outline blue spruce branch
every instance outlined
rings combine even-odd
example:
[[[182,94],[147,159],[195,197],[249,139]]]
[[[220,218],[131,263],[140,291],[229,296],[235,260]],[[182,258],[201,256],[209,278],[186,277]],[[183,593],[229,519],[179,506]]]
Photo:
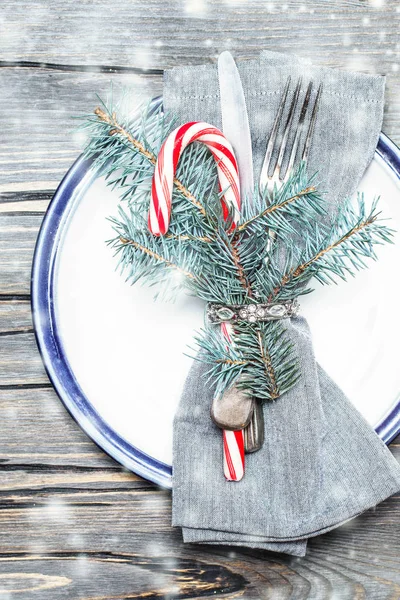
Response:
[[[110,218],[116,236],[109,242],[117,254],[119,266],[131,283],[141,280],[176,294],[182,289],[207,301],[230,305],[251,304],[289,300],[311,291],[310,279],[315,278],[324,284],[347,278],[366,266],[365,259],[376,259],[375,246],[392,240],[393,231],[380,219],[376,200],[368,211],[361,195],[356,209],[348,200],[331,223],[327,224],[323,196],[318,192],[315,177],[309,177],[303,163],[294,171],[284,185],[270,193],[260,194],[257,188],[251,198],[243,199],[240,219],[235,228],[231,227],[233,214],[226,221],[222,211],[215,161],[205,146],[195,143],[187,147],[181,157],[174,182],[170,228],[165,236],[155,237],[147,230],[147,215],[151,194],[151,182],[158,151],[175,124],[172,117],[146,107],[132,119],[118,119],[115,108],[104,104],[84,121],[90,137],[85,153],[106,178],[110,186],[119,190],[121,201],[118,218]],[[299,375],[296,355],[280,321],[251,323],[238,322],[234,324],[234,344],[228,344],[218,327],[208,325],[197,338],[200,350],[197,358],[210,365],[208,374],[221,393],[235,383],[259,399],[274,400],[294,385]],[[269,244],[271,231],[275,232],[276,243]]]

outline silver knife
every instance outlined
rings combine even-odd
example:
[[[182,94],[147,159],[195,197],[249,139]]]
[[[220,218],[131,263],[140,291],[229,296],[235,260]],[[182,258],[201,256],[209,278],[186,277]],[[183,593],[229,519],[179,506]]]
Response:
[[[238,162],[240,182],[240,190],[243,202],[246,198],[251,201],[253,193],[254,185],[251,136],[244,93],[239,73],[235,62],[230,52],[225,51],[218,57],[218,74],[220,94],[220,100],[222,116],[222,127],[224,135],[232,145]]]
[[[223,133],[232,145],[238,162],[241,198],[243,202],[251,202],[253,197],[254,183],[251,136],[245,98],[239,73],[235,62],[230,52],[226,51],[218,57],[218,74],[220,93],[220,101],[222,117],[222,125]],[[262,446],[264,433],[263,411],[257,400],[250,403],[248,401],[245,405],[251,413],[250,423],[245,427],[244,434],[245,452],[254,452]]]

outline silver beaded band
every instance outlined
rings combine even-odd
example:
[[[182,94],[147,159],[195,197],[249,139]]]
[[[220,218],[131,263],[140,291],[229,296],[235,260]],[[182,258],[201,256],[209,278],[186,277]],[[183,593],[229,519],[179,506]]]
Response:
[[[292,317],[296,316],[299,311],[299,303],[296,299],[285,302],[279,303],[253,304],[241,305],[226,305],[214,303],[207,304],[207,317],[210,323],[214,324],[228,321],[230,322],[243,321],[251,323],[262,321],[269,321]]]

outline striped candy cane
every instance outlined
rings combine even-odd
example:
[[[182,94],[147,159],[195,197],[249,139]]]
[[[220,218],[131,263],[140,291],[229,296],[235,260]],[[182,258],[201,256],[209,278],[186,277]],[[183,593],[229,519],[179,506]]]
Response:
[[[238,170],[237,162],[232,147],[220,130],[204,122],[191,122],[183,125],[174,130],[167,138],[163,144],[158,155],[152,183],[152,191],[148,222],[149,230],[156,236],[164,235],[168,230],[170,219],[173,183],[176,170],[180,156],[187,145],[195,141],[203,142],[210,150],[216,160],[220,191],[224,191],[223,202],[223,215],[226,220],[229,214],[228,206],[234,208],[234,222],[238,221],[240,208],[240,194]],[[244,476],[244,430],[233,431],[223,430],[224,474],[227,480],[238,481]],[[231,334],[233,330],[228,323],[221,323],[221,330],[228,343],[232,343]]]
[[[158,155],[152,183],[152,189],[148,223],[150,231],[157,236],[164,235],[168,230],[170,220],[173,183],[175,174],[179,159],[183,151],[191,142],[198,141],[204,143],[209,149],[217,162],[217,168],[220,191],[224,191],[223,205],[225,219],[228,214],[227,206],[232,206],[234,210],[234,221],[238,220],[240,205],[240,195],[238,169],[237,162],[231,145],[220,130],[204,122],[189,122],[175,129],[167,138],[163,144]]]
[[[224,466],[224,474],[226,479],[230,481],[240,481],[244,474],[245,455],[244,448],[244,429],[240,430],[223,430],[223,448],[224,454],[223,458]],[[221,325],[221,331],[229,344],[233,344],[232,336],[233,328],[230,323],[223,322]]]

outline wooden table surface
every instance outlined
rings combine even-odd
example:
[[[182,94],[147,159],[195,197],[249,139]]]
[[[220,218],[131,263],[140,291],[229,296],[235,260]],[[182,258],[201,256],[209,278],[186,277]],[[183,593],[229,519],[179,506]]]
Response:
[[[35,342],[31,323],[29,290],[32,253],[43,214],[62,176],[80,152],[80,139],[71,116],[91,111],[96,103],[95,92],[108,93],[111,81],[117,91],[125,87],[149,96],[161,93],[163,68],[214,61],[219,52],[228,48],[239,58],[255,57],[261,48],[297,53],[320,64],[387,75],[387,103],[383,130],[400,144],[400,5],[391,0],[348,0],[275,3],[257,0],[113,0],[2,0],[0,11],[0,263],[0,599],[181,599],[185,598],[302,599],[400,599],[400,497],[394,496],[345,526],[310,541],[307,557],[300,559],[267,552],[182,544],[180,531],[171,527],[171,494],[126,471],[99,449],[79,428],[64,409],[47,378]],[[390,446],[400,460],[399,439]]]

